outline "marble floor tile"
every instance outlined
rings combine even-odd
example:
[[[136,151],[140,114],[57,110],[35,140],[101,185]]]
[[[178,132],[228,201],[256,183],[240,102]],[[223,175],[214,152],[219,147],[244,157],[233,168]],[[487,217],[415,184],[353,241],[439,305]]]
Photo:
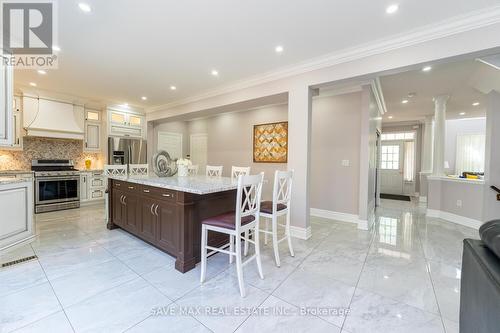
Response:
[[[443,318],[443,320],[445,328],[446,333],[459,333],[459,323],[457,322],[452,321],[445,318]]]
[[[174,267],[175,262],[175,258],[169,255],[154,248],[151,248],[139,251],[133,256],[128,256],[124,259],[123,257],[119,258],[122,262],[135,272],[140,275],[146,274],[159,268],[166,267]]]
[[[269,295],[261,290],[247,283],[245,284],[246,294],[244,298],[240,296],[237,279],[226,271],[209,280],[199,287],[188,293],[176,302],[179,306],[189,309],[200,309],[202,312],[194,314],[195,318],[211,330],[215,332],[233,332],[251,313],[251,309],[260,305]]]
[[[66,333],[73,332],[73,329],[66,316],[63,311],[61,311],[54,314],[48,316],[37,321],[33,323],[23,327],[15,331],[15,333]]]
[[[22,327],[39,320],[62,309],[49,283],[48,282],[28,288],[22,290],[18,292],[2,296],[0,304],[0,327],[2,332],[10,332],[18,328]]]
[[[314,315],[305,315],[300,313],[300,309],[275,297],[271,296],[235,331],[239,333],[268,332],[281,333],[298,332],[296,333],[319,332],[340,333],[340,328]]]
[[[27,288],[47,282],[47,279],[37,259],[31,261],[10,266],[4,268],[0,268],[0,298],[7,294],[14,293]]]
[[[444,333],[443,324],[440,317],[410,306],[392,299],[381,296],[358,288],[350,306],[350,312],[346,319],[343,327],[349,332],[356,333],[414,333],[418,332],[425,333]]]
[[[211,331],[198,321],[187,314],[181,313],[177,305],[171,305],[164,312],[163,310],[149,317],[126,331],[128,333],[164,333],[168,331],[170,333],[183,333],[187,332],[198,333],[210,333]]]
[[[27,257],[35,255],[35,254],[30,244],[26,244],[24,245],[16,246],[8,249],[1,253],[0,254],[0,264],[6,263],[9,262]]]
[[[116,259],[114,260],[75,270],[58,278],[50,280],[56,295],[64,308],[68,307],[74,304],[107,290],[131,280],[138,278],[138,275],[125,265]]]
[[[65,312],[76,332],[105,332],[109,333],[118,332],[122,332],[149,317],[156,308],[161,307],[166,307],[172,302],[160,293],[142,278],[138,278],[114,288],[108,290],[67,308]]]
[[[114,260],[116,258],[103,248],[99,246],[91,246],[86,248],[82,248],[70,251],[66,251],[62,254],[53,253],[46,255],[42,255],[39,257],[39,261],[49,279],[55,279],[70,273],[73,271],[94,265]]]
[[[341,282],[315,272],[311,272],[299,267],[285,282],[281,284],[279,288],[273,292],[273,295],[294,305],[300,307],[308,307],[313,309],[321,307],[338,309],[340,311],[347,309],[354,293],[355,287]],[[340,327],[341,327],[344,320],[344,316],[339,314],[334,314],[326,316],[321,316],[326,320]]]
[[[459,322],[460,301],[461,268],[437,262],[429,261],[430,272],[434,286],[436,296],[442,316],[447,319],[455,322]]]

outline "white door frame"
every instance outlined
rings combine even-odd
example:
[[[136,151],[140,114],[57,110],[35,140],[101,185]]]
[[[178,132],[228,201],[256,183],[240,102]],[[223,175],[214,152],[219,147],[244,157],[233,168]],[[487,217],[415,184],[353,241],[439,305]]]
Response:
[[[203,171],[202,168],[206,167],[206,164],[208,164],[208,134],[206,133],[197,133],[195,134],[191,134],[190,137],[190,153],[191,161],[193,161],[192,157],[193,157],[192,153],[194,149],[193,148],[193,138],[198,137],[205,137],[206,139],[207,144],[206,151],[207,156],[206,157],[206,161],[205,165],[201,165],[200,166],[201,169],[199,171],[200,173],[204,173],[204,169]],[[193,162],[193,164],[197,164],[195,163]]]
[[[178,138],[180,143],[180,156],[172,156],[172,153],[167,151],[171,156],[172,159],[178,157],[178,158],[182,158],[184,157],[183,150],[183,135],[182,133],[163,131],[158,131],[157,138],[157,150],[159,150],[160,137],[163,135],[167,135]]]

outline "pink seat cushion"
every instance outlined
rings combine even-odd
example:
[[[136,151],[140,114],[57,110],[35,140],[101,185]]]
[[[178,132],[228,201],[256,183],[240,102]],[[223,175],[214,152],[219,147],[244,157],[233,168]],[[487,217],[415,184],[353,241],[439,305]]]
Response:
[[[235,228],[235,212],[230,212],[215,216],[202,220],[202,224],[214,226],[234,230]],[[255,216],[246,216],[242,218],[241,225],[245,225],[255,220]]]
[[[260,212],[270,214],[274,213],[273,212],[273,202],[271,201],[265,201],[261,202]],[[277,207],[277,211],[280,211],[285,209],[288,207],[284,204],[278,204]]]

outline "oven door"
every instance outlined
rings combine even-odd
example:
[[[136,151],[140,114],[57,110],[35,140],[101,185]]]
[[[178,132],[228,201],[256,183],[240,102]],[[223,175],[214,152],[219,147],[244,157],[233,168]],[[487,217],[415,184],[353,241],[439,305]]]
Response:
[[[42,177],[36,178],[35,202],[37,205],[73,201],[79,201],[80,185],[80,177],[70,176],[56,176],[52,177]]]

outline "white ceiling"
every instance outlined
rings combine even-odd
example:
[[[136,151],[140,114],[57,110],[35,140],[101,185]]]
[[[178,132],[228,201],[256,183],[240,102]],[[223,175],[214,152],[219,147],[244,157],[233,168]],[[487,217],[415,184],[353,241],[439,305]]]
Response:
[[[235,0],[184,0],[180,1],[140,0],[81,0],[90,4],[93,11],[87,14],[79,10],[77,0],[58,1],[58,44],[62,50],[59,55],[59,68],[43,76],[31,70],[20,70],[15,73],[16,88],[27,86],[29,82],[37,82],[38,88],[105,102],[124,103],[145,107],[157,106],[190,96],[258,74],[271,71],[329,53],[387,37],[498,4],[498,0],[399,0],[400,10],[394,15],[387,15],[384,8],[395,1],[383,0],[312,0],[306,1],[272,0],[239,1]],[[283,45],[285,51],[279,55],[274,52],[275,45]],[[210,71],[215,68],[221,73],[219,77],[210,76]],[[169,89],[170,85],[177,86],[176,92]],[[141,101],[141,96],[148,96],[147,102]]]
[[[414,120],[422,120],[425,116],[434,114],[434,106],[433,97],[440,95],[450,95],[447,105],[447,119],[478,117],[485,116],[484,99],[484,94],[494,89],[500,91],[500,71],[481,62],[472,60],[443,64],[432,64],[432,71],[426,72],[416,70],[380,77],[381,84],[388,113],[384,115],[383,122],[402,122]],[[408,93],[416,93],[415,97],[408,97]],[[472,106],[473,102],[479,102],[479,106]],[[405,104],[401,103],[404,99],[409,101]],[[464,116],[459,114],[465,112]],[[389,120],[389,116],[394,117]]]

